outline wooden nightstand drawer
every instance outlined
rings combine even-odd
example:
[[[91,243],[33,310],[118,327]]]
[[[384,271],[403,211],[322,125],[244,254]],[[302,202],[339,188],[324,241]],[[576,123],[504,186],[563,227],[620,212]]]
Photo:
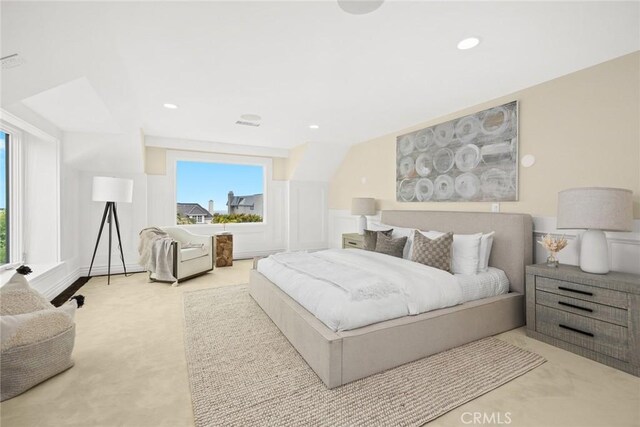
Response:
[[[626,327],[628,323],[628,311],[623,309],[582,300],[538,290],[536,293],[536,303],[552,308],[573,313],[579,315],[596,319]]]
[[[626,293],[577,283],[537,276],[535,281],[536,289],[578,299],[625,309],[628,308],[628,298]]]
[[[350,233],[348,234],[343,234],[342,243],[342,248],[354,248],[363,249],[364,245],[364,236],[356,233]]]
[[[597,352],[624,361],[628,361],[628,332],[627,328],[590,318],[540,305],[536,305],[536,331]]]

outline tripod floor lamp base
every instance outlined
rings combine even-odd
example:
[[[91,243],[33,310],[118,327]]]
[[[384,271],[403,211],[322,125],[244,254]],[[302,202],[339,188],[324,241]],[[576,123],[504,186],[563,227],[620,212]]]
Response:
[[[133,181],[128,179],[123,179],[107,177],[94,177],[93,182],[93,200],[106,202],[91,261],[88,276],[91,277],[91,273],[102,234],[106,223],[108,224],[108,255],[107,278],[107,284],[110,284],[112,247],[113,239],[113,226],[115,222],[116,235],[118,240],[118,246],[125,276],[127,274],[120,231],[120,225],[117,210],[116,202],[132,202],[132,193]]]
[[[107,284],[110,284],[111,266],[112,242],[112,231],[114,220],[115,224],[116,232],[120,254],[125,275],[127,274],[122,246],[118,215],[117,214],[116,202],[107,202],[104,211],[94,250],[88,275],[90,278],[92,269],[103,230],[106,221],[108,224],[108,261],[107,280]]]

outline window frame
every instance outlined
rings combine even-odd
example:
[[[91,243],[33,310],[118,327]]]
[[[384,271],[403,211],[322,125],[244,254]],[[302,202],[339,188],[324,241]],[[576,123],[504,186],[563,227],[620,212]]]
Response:
[[[0,264],[0,267],[5,266],[17,265],[23,262],[23,223],[22,219],[24,188],[22,156],[22,143],[23,135],[21,130],[3,121],[0,124],[0,130],[9,136],[8,152],[7,159],[7,177],[9,180],[9,185],[7,189],[7,213],[8,217],[7,228],[8,263]]]
[[[272,179],[272,172],[273,162],[271,158],[252,156],[234,155],[215,153],[194,152],[172,151],[167,152],[166,163],[167,161],[167,175],[171,177],[173,189],[172,196],[174,225],[182,227],[213,227],[227,230],[232,229],[241,229],[254,228],[259,229],[269,227],[269,184]],[[221,163],[254,166],[259,166],[263,168],[262,180],[263,196],[263,209],[262,222],[231,223],[223,224],[217,224],[204,222],[200,224],[178,224],[174,222],[177,215],[177,166],[179,161],[188,162],[211,163]]]

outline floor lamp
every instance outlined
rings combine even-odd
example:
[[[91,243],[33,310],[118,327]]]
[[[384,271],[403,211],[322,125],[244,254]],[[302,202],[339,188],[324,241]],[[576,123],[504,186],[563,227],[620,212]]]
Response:
[[[109,241],[107,284],[110,284],[111,255],[112,251],[112,227],[115,220],[116,231],[121,258],[125,275],[127,275],[123,252],[116,202],[132,203],[133,180],[108,177],[93,177],[92,200],[98,202],[106,202],[95,246],[88,275],[90,277],[96,254],[105,223],[108,223],[109,232],[108,243]]]

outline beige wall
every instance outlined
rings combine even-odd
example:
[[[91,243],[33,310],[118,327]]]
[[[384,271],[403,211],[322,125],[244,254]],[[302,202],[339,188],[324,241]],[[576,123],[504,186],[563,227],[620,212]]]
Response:
[[[296,169],[302,158],[302,157],[307,149],[307,144],[302,144],[297,146],[290,150],[290,154],[288,159],[286,173],[286,180],[291,180],[294,174]]]
[[[152,175],[166,175],[166,148],[150,147],[145,147],[145,168],[144,173]]]
[[[514,100],[519,100],[519,155],[532,154],[537,158],[532,168],[520,168],[519,202],[501,202],[501,212],[521,212],[542,216],[556,216],[557,191],[571,187],[588,186],[607,186],[628,188],[634,191],[634,218],[640,218],[640,51],[631,54],[530,88],[386,135],[352,146],[330,184],[329,209],[349,209],[351,198],[361,196],[376,197],[380,209],[392,209],[490,211],[490,203],[409,203],[395,202],[395,181],[396,137],[405,133],[436,124]]]

